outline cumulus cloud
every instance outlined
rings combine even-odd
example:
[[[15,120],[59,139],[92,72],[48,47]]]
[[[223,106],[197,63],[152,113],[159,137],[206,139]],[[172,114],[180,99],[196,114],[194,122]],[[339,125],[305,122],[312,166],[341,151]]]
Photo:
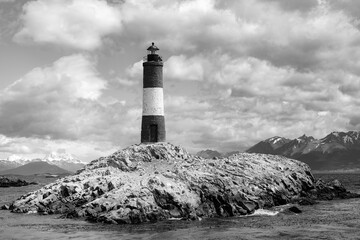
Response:
[[[323,68],[332,68],[338,65],[350,67],[352,62],[359,57],[359,49],[353,44],[360,40],[360,36],[355,19],[337,8],[333,8],[330,3],[320,3],[316,1],[282,1],[278,0],[266,1],[255,0],[243,1],[227,1],[226,4],[212,0],[196,0],[192,1],[171,2],[155,1],[126,1],[121,7],[123,22],[126,27],[121,38],[144,45],[147,39],[152,39],[174,55],[180,56],[185,53],[190,60],[193,56],[188,54],[209,54],[216,52],[230,55],[249,56],[269,61],[280,67],[290,65],[297,69],[305,70]],[[290,9],[298,9],[304,6],[303,11],[293,11]]]
[[[15,154],[22,157],[26,159],[38,158],[42,158],[46,154],[50,152],[54,152],[58,151],[63,152],[65,151],[79,157],[83,160],[88,162],[94,159],[105,155],[110,154],[116,150],[111,142],[93,142],[79,141],[57,140],[52,140],[37,138],[15,137],[7,137],[3,135],[0,135],[0,146],[1,158],[7,158],[7,157]]]
[[[101,46],[103,37],[109,34],[121,31],[121,18],[118,10],[103,0],[69,0],[65,1],[59,0],[38,0],[26,3],[23,7],[23,12],[21,19],[23,23],[23,27],[14,37],[15,41],[23,42],[32,41],[36,43],[49,43],[72,48],[86,50],[92,50]]]
[[[282,8],[285,10],[296,11],[305,11],[305,12],[310,10],[318,5],[318,0],[304,0],[300,1],[296,0],[260,0],[267,3],[272,2],[275,4],[277,4]]]
[[[96,70],[96,60],[86,55],[76,54],[60,58],[49,66],[35,68],[0,92],[0,116],[2,120],[0,124],[0,151],[24,154],[43,153],[56,150],[61,147],[83,159],[98,157],[115,150],[114,146],[125,146],[138,142],[139,136],[141,113],[140,103],[125,104],[125,101],[107,95],[108,91],[108,84]]]
[[[164,101],[165,103],[165,108],[168,109],[168,114],[172,114],[176,113],[183,116],[187,115],[188,116],[193,116],[194,118],[198,117],[195,115],[201,112],[205,113],[204,112],[210,109],[210,104],[207,102],[195,97],[191,98],[182,96],[171,95],[167,94]]]
[[[194,56],[196,57],[187,58],[183,55],[178,55],[180,56],[173,56],[168,59],[165,63],[165,67],[164,72],[167,78],[171,78],[175,80],[185,80],[200,81],[204,80],[204,70],[206,59],[205,61],[202,57]]]
[[[355,97],[359,97],[360,95],[360,76],[352,75],[346,77],[339,87],[339,89],[343,94]]]
[[[90,58],[84,55],[78,54],[61,58],[55,62],[52,66],[41,68],[36,68],[29,72],[22,78],[18,80],[5,89],[4,93],[4,97],[13,100],[26,95],[27,98],[40,96],[45,98],[45,100],[51,101],[52,98],[56,98],[60,96],[66,96],[68,101],[79,99],[86,99],[95,100],[101,95],[101,91],[106,88],[106,81],[100,78],[94,67],[94,62],[92,62]]]
[[[28,143],[33,140],[29,139],[29,142],[24,141],[24,139],[21,140],[21,138],[15,139],[7,137],[3,135],[0,135],[0,150],[4,155],[4,153],[19,154],[28,154],[32,152],[31,150],[32,150],[30,146],[32,144]]]
[[[146,39],[152,39],[160,44],[164,48],[174,51],[204,51],[218,48],[220,46],[226,46],[227,44],[236,45],[241,48],[241,42],[247,40],[259,34],[258,24],[254,22],[249,22],[238,17],[229,9],[216,9],[216,2],[213,0],[173,1],[169,2],[157,0],[153,1],[130,1],[125,2],[121,7],[121,11],[124,25],[128,26],[124,30],[124,38],[136,41]],[[145,41],[140,43],[145,44]]]
[[[90,58],[83,55],[71,55],[73,56],[63,57],[50,66],[42,68],[36,68],[31,71],[1,92],[0,113],[2,119],[0,129],[2,133],[11,136],[23,136],[27,137],[36,136],[54,138],[69,138],[76,139],[89,130],[96,127],[95,125],[102,121],[99,113],[103,109],[96,101],[106,87],[106,82],[98,76],[98,74],[94,68],[94,63]]]

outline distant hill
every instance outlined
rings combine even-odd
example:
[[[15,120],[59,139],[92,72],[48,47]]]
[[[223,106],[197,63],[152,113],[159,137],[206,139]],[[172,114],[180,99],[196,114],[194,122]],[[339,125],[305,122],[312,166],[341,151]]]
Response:
[[[222,154],[217,151],[213,150],[212,150],[206,149],[208,150],[203,150],[195,154],[196,155],[203,158],[207,159],[211,159],[216,157],[218,158],[222,157]]]
[[[346,170],[360,168],[360,131],[350,131],[348,132],[333,132],[321,139],[316,139],[310,136],[306,136],[304,135],[298,138],[291,140],[280,137],[275,137],[267,139],[258,143],[246,151],[250,153],[264,153],[276,155],[280,155],[306,162],[313,170],[333,170],[342,169]]]
[[[16,168],[3,171],[0,172],[0,175],[11,175],[9,174],[18,175],[23,175],[28,176],[26,175],[45,174],[57,174],[55,175],[62,174],[70,174],[72,173],[68,171],[57,166],[49,164],[49,163],[41,161],[34,161],[36,162],[31,162],[24,165]]]

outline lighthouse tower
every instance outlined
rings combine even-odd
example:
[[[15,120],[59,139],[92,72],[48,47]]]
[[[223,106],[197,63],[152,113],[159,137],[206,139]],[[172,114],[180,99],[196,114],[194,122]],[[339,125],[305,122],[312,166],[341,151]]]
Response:
[[[156,142],[163,142],[166,140],[165,123],[164,113],[163,90],[163,63],[161,57],[156,53],[159,49],[153,43],[148,49],[148,54],[144,63],[143,61],[143,109],[142,120],[141,139],[141,143]]]

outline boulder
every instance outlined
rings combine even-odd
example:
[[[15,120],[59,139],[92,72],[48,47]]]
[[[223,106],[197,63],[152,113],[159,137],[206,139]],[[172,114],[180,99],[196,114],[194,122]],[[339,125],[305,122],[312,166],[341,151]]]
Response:
[[[106,157],[102,157],[93,161],[74,175],[65,177],[38,190],[22,196],[13,203],[10,208],[15,212],[40,212],[44,214],[60,213],[68,217],[82,217],[94,222],[115,223],[120,224],[150,222],[168,219],[197,219],[205,217],[234,216],[249,214],[253,213],[256,209],[289,203],[308,196],[309,192],[316,191],[316,184],[308,166],[301,162],[280,156],[244,153],[233,155],[227,158],[212,160],[190,155],[183,148],[167,143],[133,145]]]
[[[1,210],[10,210],[10,206],[7,204],[3,205],[0,207]]]

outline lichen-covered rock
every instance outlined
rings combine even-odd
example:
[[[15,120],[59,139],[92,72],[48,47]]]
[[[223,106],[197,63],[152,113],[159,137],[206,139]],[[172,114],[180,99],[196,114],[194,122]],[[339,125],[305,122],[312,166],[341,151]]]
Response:
[[[307,196],[311,190],[316,191],[314,179],[308,166],[301,162],[283,157],[277,156],[257,154],[237,154],[225,159],[210,160],[190,155],[183,148],[166,143],[132,145],[107,157],[103,157],[93,161],[74,175],[65,177],[34,192],[29,193],[16,200],[10,208],[15,212],[40,212],[44,214],[61,213],[68,217],[84,217],[92,221],[111,223],[137,223],[174,218],[191,219],[206,217],[243,215],[252,213],[256,209],[289,203]]]

